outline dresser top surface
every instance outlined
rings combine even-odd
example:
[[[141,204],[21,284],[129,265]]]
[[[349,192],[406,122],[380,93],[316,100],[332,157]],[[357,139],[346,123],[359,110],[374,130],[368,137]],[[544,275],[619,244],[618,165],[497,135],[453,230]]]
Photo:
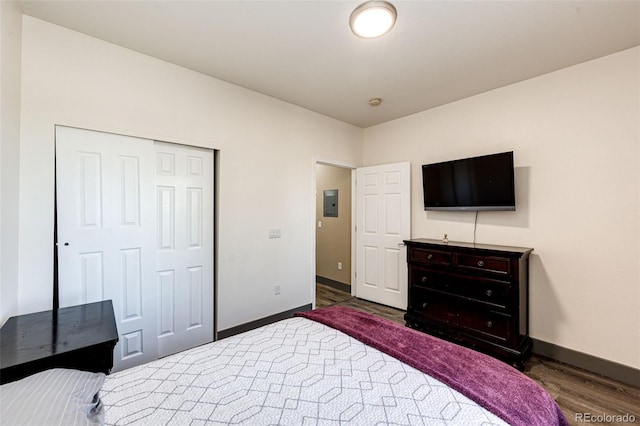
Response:
[[[533,248],[518,247],[486,244],[473,243],[452,241],[446,242],[436,239],[416,238],[418,239],[404,240],[405,243],[410,246],[417,246],[421,245],[436,249],[457,250],[455,249],[471,250],[488,251],[514,254],[527,255],[533,251]]]
[[[63,308],[56,311],[47,311],[10,317],[0,330],[0,367],[5,368],[49,357],[55,355],[109,342],[117,343],[118,337],[113,308],[111,300]]]

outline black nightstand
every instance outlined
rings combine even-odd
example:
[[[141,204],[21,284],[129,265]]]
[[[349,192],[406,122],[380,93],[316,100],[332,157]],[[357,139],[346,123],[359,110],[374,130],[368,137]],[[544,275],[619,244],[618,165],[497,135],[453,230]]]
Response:
[[[63,308],[56,311],[48,311],[12,317],[0,328],[0,384],[8,383],[38,372],[53,368],[68,368],[108,374],[113,366],[113,350],[118,340],[118,335],[111,300]]]

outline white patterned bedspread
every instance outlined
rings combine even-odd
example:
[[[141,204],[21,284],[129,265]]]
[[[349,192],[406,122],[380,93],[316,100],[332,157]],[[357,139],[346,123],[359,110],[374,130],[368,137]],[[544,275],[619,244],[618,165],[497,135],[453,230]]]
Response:
[[[377,425],[506,425],[502,420],[451,388],[411,367],[336,330],[311,320],[297,317],[286,320],[107,376],[100,395],[105,405],[106,425],[138,424],[161,425],[243,424],[252,425]]]

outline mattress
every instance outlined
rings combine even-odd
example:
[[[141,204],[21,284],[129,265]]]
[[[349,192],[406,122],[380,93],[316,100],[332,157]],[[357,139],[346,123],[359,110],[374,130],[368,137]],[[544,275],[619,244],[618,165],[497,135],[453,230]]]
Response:
[[[504,421],[445,384],[335,329],[308,319],[298,317],[289,319],[108,376],[102,388],[101,397],[105,407],[105,423],[111,425],[142,424],[157,425],[162,424],[189,425],[208,424],[296,425],[375,424],[413,425],[505,425]]]
[[[107,376],[100,392],[104,405],[105,423],[109,425],[147,424],[152,425],[402,425],[568,425],[566,419],[551,396],[536,383],[508,365],[490,357],[351,308],[331,307],[303,313],[288,319]]]

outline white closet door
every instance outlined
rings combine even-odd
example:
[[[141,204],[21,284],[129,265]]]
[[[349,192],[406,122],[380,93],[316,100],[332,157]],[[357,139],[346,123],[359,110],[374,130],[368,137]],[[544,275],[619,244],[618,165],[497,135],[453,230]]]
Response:
[[[157,206],[156,277],[159,299],[158,345],[160,357],[213,341],[214,296],[213,291],[213,152],[209,150],[166,143],[156,142],[156,202]]]
[[[120,370],[158,358],[157,324],[157,300],[155,288],[155,254],[154,239],[156,230],[154,180],[155,153],[153,141],[118,135],[56,126],[57,219],[58,223],[59,289],[61,307],[111,299],[113,303],[119,335],[119,341],[114,351],[114,371]]]
[[[410,163],[397,163],[384,165],[367,167],[357,169],[356,269],[356,296],[361,298],[401,309],[407,309],[407,282],[406,249],[402,240],[410,239]]]
[[[120,338],[114,352],[114,372],[144,363],[163,356],[212,341],[214,324],[213,249],[213,151],[157,142],[144,139],[58,126],[56,130],[56,159],[60,307],[112,299]]]

